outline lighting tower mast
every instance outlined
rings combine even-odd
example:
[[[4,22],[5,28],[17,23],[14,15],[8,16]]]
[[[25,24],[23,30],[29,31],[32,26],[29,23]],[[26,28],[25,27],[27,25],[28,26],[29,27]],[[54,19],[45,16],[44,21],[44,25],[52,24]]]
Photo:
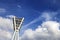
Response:
[[[13,23],[14,33],[12,39],[13,40],[19,40],[19,32],[21,28],[22,23],[24,19],[25,18],[21,18],[13,17]]]

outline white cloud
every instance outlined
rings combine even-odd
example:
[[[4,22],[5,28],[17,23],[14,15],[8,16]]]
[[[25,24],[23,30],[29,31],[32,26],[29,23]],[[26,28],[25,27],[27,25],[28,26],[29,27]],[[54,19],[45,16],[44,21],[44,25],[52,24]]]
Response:
[[[44,22],[42,25],[42,26],[47,28],[50,33],[57,34],[59,30],[60,23],[59,23],[55,21],[46,21],[48,22]]]
[[[0,40],[10,40],[11,36],[12,36],[10,32],[8,31],[7,31],[0,29]]]
[[[22,27],[21,33],[23,33],[29,26],[39,21],[41,21],[42,20],[42,21],[49,21],[52,20],[55,16],[57,14],[57,12],[45,12],[46,11],[42,12],[42,14],[41,15],[27,24],[23,26]],[[43,19],[43,20],[42,19]]]
[[[11,32],[13,28],[12,21],[12,20],[8,18],[0,17],[0,40],[10,40],[12,36],[12,32]]]
[[[48,21],[52,19],[51,15],[49,15],[49,12],[43,12],[43,14],[41,15],[44,19],[45,17],[45,21]]]
[[[60,40],[59,36],[60,38],[60,32],[59,28],[60,24],[59,26],[60,23],[53,21],[45,21],[47,22],[43,22],[41,27],[36,28],[34,31],[31,29],[26,30],[23,35],[22,34],[21,40]]]
[[[6,18],[0,17],[0,28],[7,30],[12,29],[13,25],[12,27],[12,20],[8,18]]]
[[[24,33],[23,35],[22,33],[22,37],[21,35],[20,40],[60,40],[59,36],[60,38],[60,31],[59,26],[60,28],[60,23],[56,21],[52,21],[52,20],[56,15],[58,13],[54,12],[43,12],[43,14],[41,16],[27,24],[27,25],[24,26],[27,27],[32,24],[37,22],[38,21],[42,19],[40,18],[45,18],[45,22],[44,20],[43,23],[39,26],[37,26],[39,27],[34,30],[30,29],[25,30]],[[55,14],[54,15],[54,13],[55,13]]]
[[[20,39],[23,40],[60,40],[59,36],[60,38],[60,30],[59,29],[60,23],[59,23],[55,21],[50,21],[52,17],[52,16],[47,13],[49,12],[44,12],[42,15],[37,18],[26,25],[24,26],[26,27],[27,25],[27,27],[32,24],[38,22],[36,21],[40,21],[42,17],[45,18],[45,22],[44,22],[39,26],[37,26],[39,27],[34,30],[30,29],[24,31],[24,35],[23,33],[21,37],[20,35]],[[0,17],[0,32],[1,32],[0,36],[0,40],[7,40],[11,39],[12,35],[13,34],[9,31],[12,30],[13,26],[12,24],[12,20],[8,18]],[[6,17],[14,17],[14,15],[9,15]],[[4,35],[3,36],[3,34],[4,34]],[[25,28],[24,28],[24,29],[25,29]]]
[[[15,15],[8,15],[5,17],[11,18],[15,17]]]

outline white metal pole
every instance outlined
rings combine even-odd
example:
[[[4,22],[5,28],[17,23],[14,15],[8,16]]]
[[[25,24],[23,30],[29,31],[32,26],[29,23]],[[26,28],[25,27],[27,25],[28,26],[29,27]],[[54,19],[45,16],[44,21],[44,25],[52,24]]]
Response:
[[[21,22],[19,26],[19,27],[21,30],[21,26],[24,19],[24,17],[23,17]]]
[[[14,26],[15,28],[14,33],[12,39],[13,40],[19,40],[19,30],[16,29],[16,20],[15,22],[16,18],[16,17],[13,18],[14,22]]]
[[[14,33],[12,39],[13,40],[19,40],[19,29],[21,29],[22,21],[23,23],[24,18],[22,18],[21,22],[17,30],[16,25],[16,17],[13,18],[14,22],[13,20],[14,24]]]

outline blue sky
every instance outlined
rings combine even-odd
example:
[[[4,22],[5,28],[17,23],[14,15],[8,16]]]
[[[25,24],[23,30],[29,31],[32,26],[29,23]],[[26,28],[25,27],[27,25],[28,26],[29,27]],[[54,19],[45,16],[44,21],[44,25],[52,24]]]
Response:
[[[42,13],[40,12],[49,11],[53,12],[52,11],[54,12],[59,11],[60,7],[59,3],[60,5],[60,1],[58,0],[0,0],[0,8],[3,8],[7,11],[4,13],[0,14],[0,16],[10,15],[14,15],[18,17],[24,17],[25,18],[24,23],[24,25],[30,22],[41,15]],[[27,22],[27,20],[28,20],[28,21]]]
[[[2,17],[6,17],[8,15],[13,15],[19,17],[24,17],[25,18],[21,29],[21,34],[25,31],[23,30],[29,29],[36,30],[34,29],[39,28],[37,27],[43,23],[43,22],[48,21],[55,21],[60,22],[60,0],[0,0],[0,16]],[[23,32],[22,33],[22,31],[23,31]]]
[[[59,15],[60,13],[59,13],[60,5],[59,6],[60,2],[59,0],[0,0],[0,8],[2,8],[6,10],[6,12],[2,12],[0,15],[0,16],[4,16],[3,17],[7,15],[14,15],[18,17],[24,17],[25,19],[23,25],[25,25],[29,23],[33,20],[37,18],[41,15],[43,14],[41,13],[47,11],[45,12],[58,12],[59,14],[57,15],[59,19],[59,17],[60,15]],[[30,27],[28,28],[33,28],[34,29],[39,25],[41,24],[43,19],[40,20],[42,21],[36,22],[35,24],[31,25],[28,26],[33,26],[35,27]],[[51,13],[51,14],[52,14],[53,13]]]

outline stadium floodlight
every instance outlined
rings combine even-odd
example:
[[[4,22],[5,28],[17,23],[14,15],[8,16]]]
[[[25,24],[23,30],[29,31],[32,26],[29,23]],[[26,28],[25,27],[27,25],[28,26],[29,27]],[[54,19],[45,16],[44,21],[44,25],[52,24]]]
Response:
[[[13,23],[14,33],[12,39],[13,40],[19,40],[19,31],[21,28],[22,23],[24,19],[25,18],[21,18],[13,17]]]

